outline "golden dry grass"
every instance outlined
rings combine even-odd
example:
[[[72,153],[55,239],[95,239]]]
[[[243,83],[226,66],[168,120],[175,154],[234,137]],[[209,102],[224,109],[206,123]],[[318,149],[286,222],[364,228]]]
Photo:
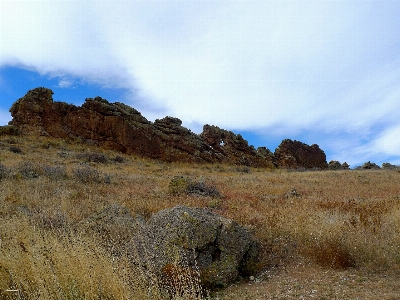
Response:
[[[147,218],[159,210],[179,205],[213,208],[217,212],[240,223],[252,231],[263,244],[262,259],[264,268],[253,281],[244,280],[225,290],[212,294],[215,299],[352,299],[400,299],[400,173],[394,170],[289,172],[284,170],[246,169],[223,165],[166,164],[96,148],[78,142],[74,143],[54,139],[0,136],[0,163],[11,171],[9,176],[0,180],[0,296],[6,299],[19,299],[21,292],[25,299],[160,299],[164,297],[157,282],[153,283],[151,292],[140,269],[134,268],[124,259],[113,259],[93,238],[71,231],[74,224],[113,203],[125,206],[134,214],[140,214]],[[215,185],[223,196],[219,199],[183,194],[174,195],[168,192],[168,186],[174,176],[183,176]],[[87,166],[99,172],[97,181],[82,182],[74,175],[75,169]],[[90,153],[102,154],[109,159],[105,163],[89,161]],[[38,168],[38,176],[25,176],[27,161]],[[67,177],[52,176],[61,169],[50,169],[44,172],[42,166],[62,167]],[[6,288],[20,292],[5,292]],[[191,294],[187,299],[200,296]],[[296,193],[286,193],[294,189]]]

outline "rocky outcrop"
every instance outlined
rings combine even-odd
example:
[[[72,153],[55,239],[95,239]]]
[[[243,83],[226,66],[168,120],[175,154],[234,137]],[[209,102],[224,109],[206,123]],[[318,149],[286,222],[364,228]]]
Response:
[[[218,162],[253,167],[261,167],[274,168],[278,166],[286,168],[319,168],[323,169],[327,167],[325,153],[316,145],[309,146],[298,141],[284,140],[274,153],[264,147],[256,149],[247,142],[241,135],[210,125],[205,125],[201,134],[196,134],[182,126],[182,121],[170,116],[150,122],[136,110],[122,103],[110,103],[101,97],[87,98],[82,106],[77,106],[61,102],[52,101],[53,92],[49,89],[41,87],[30,91],[12,105],[10,111],[13,118],[8,127],[3,130],[7,132],[11,131],[23,134],[44,135],[59,138],[71,138],[97,145],[106,148],[140,156],[170,162],[175,161],[201,163],[214,163]]]
[[[263,167],[275,167],[274,163],[274,159],[271,152],[266,147],[260,148],[257,151],[253,146],[249,146],[247,141],[240,135],[220,128],[216,126],[207,125],[203,126],[203,131],[200,135],[208,145],[210,145],[212,149],[225,156],[231,157],[232,163],[239,165]]]
[[[358,170],[362,170],[381,169],[380,166],[379,166],[375,163],[369,161],[367,162],[366,162],[361,166],[356,167],[355,169]]]
[[[214,139],[207,135],[210,131],[211,126],[206,125],[203,134],[199,135],[182,126],[181,120],[169,116],[151,123],[136,110],[122,103],[111,103],[100,97],[86,99],[84,104],[79,107],[65,103],[53,101],[53,92],[46,88],[38,88],[28,92],[24,97],[16,101],[10,109],[13,119],[10,124],[23,134],[45,135],[60,138],[77,138],[106,148],[150,158],[168,161],[194,162],[198,163],[207,162],[224,162],[232,164],[243,164],[251,166],[266,166],[273,167],[269,156],[262,156],[240,136],[227,131],[218,129],[227,146],[221,145],[219,138],[217,146]]]
[[[294,140],[286,139],[282,141],[282,142],[276,150],[274,154],[277,161],[279,167],[291,169],[297,169],[301,168],[310,169],[325,169],[329,166],[326,161],[326,156],[323,150],[320,149],[318,145],[314,144],[310,146],[301,142]]]
[[[165,209],[153,215],[139,232],[136,238],[132,239],[132,252],[136,252],[144,265],[156,271],[158,276],[165,277],[171,276],[171,270],[184,268],[188,271],[198,269],[202,284],[210,288],[217,287],[222,287],[236,280],[239,275],[248,276],[256,271],[258,263],[259,244],[253,239],[248,231],[234,221],[225,218],[207,209],[178,206],[171,209]],[[134,255],[134,260],[139,258]]]
[[[350,166],[345,161],[342,165],[339,161],[333,160],[331,160],[328,164],[328,169],[331,170],[348,170]]]

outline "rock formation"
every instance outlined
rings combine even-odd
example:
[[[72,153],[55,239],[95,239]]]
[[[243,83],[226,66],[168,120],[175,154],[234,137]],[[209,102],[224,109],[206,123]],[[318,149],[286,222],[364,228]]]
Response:
[[[249,276],[257,270],[259,245],[251,236],[247,230],[233,221],[225,218],[207,209],[178,206],[171,209],[165,209],[153,215],[132,241],[132,251],[137,252],[144,265],[151,264],[150,268],[159,272],[159,276],[168,276],[171,269],[184,268],[191,270],[199,270],[202,283],[209,288],[223,287],[237,279],[239,275]]]
[[[301,142],[294,140],[286,139],[282,141],[282,142],[275,151],[274,155],[277,160],[278,166],[285,168],[292,169],[304,168],[307,169],[326,169],[328,166],[326,160],[326,156],[323,150],[320,149],[318,145],[314,144],[310,146]]]
[[[77,139],[106,148],[140,156],[170,162],[175,161],[201,163],[214,163],[218,162],[253,167],[263,167],[274,168],[278,166],[286,168],[327,168],[325,153],[316,145],[309,146],[298,141],[284,140],[276,150],[274,155],[269,149],[262,147],[256,149],[247,142],[242,136],[215,126],[207,125],[203,126],[203,131],[199,136],[182,126],[182,121],[177,118],[168,116],[151,123],[136,110],[122,103],[110,103],[101,97],[87,98],[82,106],[77,106],[52,100],[53,91],[42,87],[29,91],[26,95],[15,102],[10,110],[13,119],[7,128],[3,128],[4,133],[11,132],[19,132],[23,134],[44,135],[59,138],[68,138]]]
[[[111,103],[100,97],[86,99],[84,104],[80,107],[61,102],[54,102],[52,96],[53,92],[46,88],[38,88],[28,92],[25,96],[16,101],[10,109],[13,119],[9,124],[24,134],[45,135],[60,138],[79,138],[106,148],[150,158],[168,161],[194,162],[198,163],[207,162],[224,162],[232,164],[244,164],[257,167],[274,167],[269,156],[262,156],[240,136],[227,131],[218,129],[227,145],[226,147],[220,144],[220,138],[217,145],[213,142],[211,146],[208,141],[215,141],[208,135],[210,126],[206,125],[203,134],[197,135],[181,125],[181,120],[169,116],[151,123],[136,110],[122,103]]]

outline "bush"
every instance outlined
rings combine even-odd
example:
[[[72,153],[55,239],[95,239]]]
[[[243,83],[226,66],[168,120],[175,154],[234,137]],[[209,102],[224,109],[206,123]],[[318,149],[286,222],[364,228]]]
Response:
[[[168,188],[171,195],[177,195],[181,194],[194,195],[210,197],[215,198],[219,198],[222,196],[218,190],[215,185],[209,184],[203,181],[195,181],[185,177],[181,176],[175,176],[171,181]]]
[[[0,180],[6,178],[8,178],[10,174],[10,169],[5,166],[4,165],[0,163]]]
[[[42,174],[42,170],[41,166],[37,163],[30,162],[28,161],[29,162],[24,162],[22,163],[17,167],[18,173],[19,174],[23,177],[27,179],[30,179],[37,178]]]
[[[73,169],[73,174],[75,179],[83,183],[99,183],[101,182],[101,178],[100,173],[97,169],[89,166],[83,166],[85,167],[80,167]]]
[[[8,149],[12,152],[15,153],[20,154],[22,153],[22,149],[18,147],[14,146],[12,146]]]
[[[220,192],[218,190],[214,185],[208,184],[202,181],[198,181],[200,182],[189,182],[189,184],[187,188],[187,193],[197,195],[210,197],[215,198],[220,198],[221,196]]]
[[[123,156],[119,156],[119,155],[113,158],[113,162],[118,163],[123,163],[125,162],[125,158]]]
[[[83,159],[87,162],[101,163],[105,163],[108,161],[108,157],[104,154],[103,153],[89,152],[84,152],[86,153],[81,153],[76,156],[79,159]]]
[[[53,180],[58,180],[67,178],[67,175],[65,166],[54,166],[45,165],[42,169],[44,175]]]

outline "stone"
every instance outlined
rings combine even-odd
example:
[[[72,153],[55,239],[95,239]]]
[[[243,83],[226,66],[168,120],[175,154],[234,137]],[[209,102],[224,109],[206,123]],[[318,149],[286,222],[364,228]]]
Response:
[[[283,168],[292,169],[298,169],[302,168],[309,169],[327,169],[328,165],[326,161],[326,156],[324,152],[318,145],[314,144],[310,146],[297,140],[284,139],[275,151],[274,155],[277,161],[278,166]]]
[[[149,269],[155,270],[158,276],[163,276],[163,270],[174,268],[185,268],[189,270],[198,270],[202,284],[209,288],[224,287],[238,279],[239,275],[248,276],[255,272],[258,265],[259,244],[244,227],[233,221],[223,217],[209,209],[178,206],[173,208],[160,211],[152,216],[131,243],[132,250],[137,252],[144,265]]]

